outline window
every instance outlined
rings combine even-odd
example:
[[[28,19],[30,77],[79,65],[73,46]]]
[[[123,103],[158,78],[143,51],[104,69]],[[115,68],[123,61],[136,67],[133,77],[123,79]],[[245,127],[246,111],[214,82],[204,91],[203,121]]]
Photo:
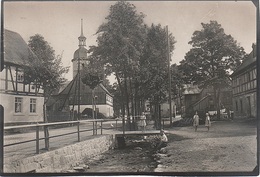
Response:
[[[22,82],[24,81],[24,77],[22,72],[20,71],[18,71],[17,74],[17,81]]]
[[[15,113],[21,113],[22,111],[22,102],[23,98],[19,97],[15,97]]]
[[[243,113],[243,103],[241,98],[240,103],[241,109],[241,113]]]
[[[238,111],[238,102],[236,100],[236,111]]]
[[[253,69],[252,72],[252,79],[256,79],[256,69]]]
[[[30,113],[36,113],[36,99],[32,98],[30,100]]]

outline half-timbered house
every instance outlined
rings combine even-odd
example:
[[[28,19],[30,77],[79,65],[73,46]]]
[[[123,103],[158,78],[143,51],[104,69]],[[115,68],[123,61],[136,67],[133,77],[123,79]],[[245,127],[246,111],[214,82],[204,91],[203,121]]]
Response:
[[[234,119],[235,118],[256,118],[257,106],[257,95],[256,97],[257,89],[257,75],[256,54],[256,46],[254,43],[252,46],[253,50],[252,51],[249,55],[238,68],[238,69],[234,71],[231,76],[232,78],[233,100]]]
[[[35,56],[21,36],[17,33],[9,30],[4,30],[4,68],[0,74],[0,103],[4,108],[4,124],[19,124],[28,123],[39,122],[43,121],[43,104],[44,100],[43,95],[43,90],[36,90],[36,86],[33,83],[25,84],[24,79],[24,73],[22,68],[25,66],[29,56],[37,57]]]

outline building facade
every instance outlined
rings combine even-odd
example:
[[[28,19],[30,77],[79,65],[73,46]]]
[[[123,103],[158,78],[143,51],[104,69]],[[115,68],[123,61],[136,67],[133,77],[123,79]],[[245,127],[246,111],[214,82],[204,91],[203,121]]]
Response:
[[[43,105],[44,101],[42,89],[37,90],[35,85],[33,83],[27,84],[24,83],[24,76],[23,67],[30,56],[35,56],[26,43],[19,34],[8,30],[4,30],[4,68],[0,74],[0,103],[4,108],[4,123],[7,124],[29,123],[42,122],[43,120]]]
[[[216,114],[216,105],[214,102],[214,91],[213,87],[208,86],[210,87],[200,89],[197,85],[187,84],[184,86],[183,97],[183,107],[184,117],[192,117],[196,111],[203,116],[205,116],[205,113],[210,111],[211,112],[215,112]],[[220,90],[220,109],[225,110],[232,110],[232,89],[230,86],[226,86]]]
[[[233,102],[234,118],[256,118],[257,106],[257,98],[256,94],[257,90],[257,80],[256,53],[256,46],[254,43],[252,46],[253,50],[252,51],[249,55],[232,75],[231,74],[232,80],[233,98]]]

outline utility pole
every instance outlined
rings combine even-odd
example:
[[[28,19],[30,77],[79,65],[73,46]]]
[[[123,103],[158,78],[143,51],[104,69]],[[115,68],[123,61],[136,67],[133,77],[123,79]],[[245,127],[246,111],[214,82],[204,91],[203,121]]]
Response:
[[[170,115],[169,113],[170,117],[170,125],[171,127],[173,122],[172,117],[172,106],[171,91],[171,77],[170,62],[170,50],[169,41],[168,28],[168,24],[166,27],[167,46],[167,50],[168,66],[169,82],[169,111]]]
[[[80,58],[78,58],[78,75],[77,73],[78,77],[78,110],[77,121],[80,119]],[[80,138],[79,127],[79,122],[77,122],[77,127],[78,137],[78,142],[80,142]],[[76,91],[76,86],[75,89]]]

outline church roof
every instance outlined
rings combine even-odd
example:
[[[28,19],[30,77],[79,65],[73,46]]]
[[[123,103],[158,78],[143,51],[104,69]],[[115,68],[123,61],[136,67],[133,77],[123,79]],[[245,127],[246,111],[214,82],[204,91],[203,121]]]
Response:
[[[35,55],[28,46],[21,36],[21,35],[15,32],[5,29],[4,32],[4,62],[18,65],[25,65],[28,60],[29,57],[33,57],[32,56],[37,58]]]
[[[65,83],[64,84],[59,90],[59,91],[54,94],[57,95],[61,95],[74,94],[75,92],[76,87],[77,89],[76,85],[76,81],[77,77],[76,76],[73,80]],[[100,84],[95,88],[95,92],[105,92],[111,96],[113,95],[105,88],[105,87],[102,83]],[[91,93],[92,91],[89,86],[85,85],[82,81],[80,82],[81,88],[80,92],[85,93]]]

